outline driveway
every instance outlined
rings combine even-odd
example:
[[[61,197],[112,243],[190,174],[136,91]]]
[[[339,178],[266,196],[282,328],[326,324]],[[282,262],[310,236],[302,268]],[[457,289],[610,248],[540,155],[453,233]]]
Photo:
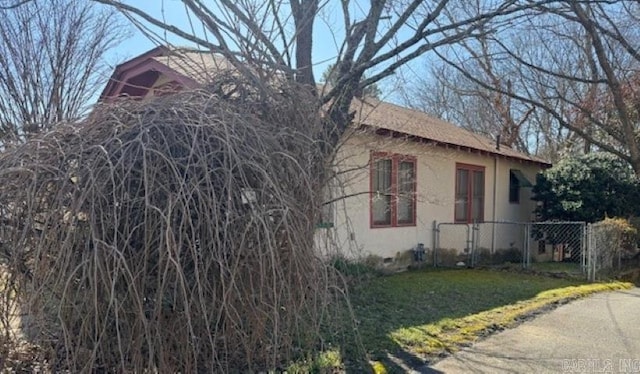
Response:
[[[515,328],[501,332],[460,351],[454,355],[436,363],[424,372],[467,373],[640,373],[640,288],[630,290],[602,293],[564,305],[546,314],[524,323]]]

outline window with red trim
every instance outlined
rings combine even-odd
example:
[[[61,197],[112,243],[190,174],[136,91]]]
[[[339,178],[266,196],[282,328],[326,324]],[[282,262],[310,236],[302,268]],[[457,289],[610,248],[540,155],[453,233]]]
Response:
[[[481,166],[462,164],[456,164],[455,206],[455,222],[463,222],[470,223],[483,221],[485,193],[484,188],[485,181],[484,176],[485,167]]]
[[[371,227],[383,227],[414,226],[416,222],[416,158],[412,156],[376,152],[371,154],[371,184],[370,205]]]

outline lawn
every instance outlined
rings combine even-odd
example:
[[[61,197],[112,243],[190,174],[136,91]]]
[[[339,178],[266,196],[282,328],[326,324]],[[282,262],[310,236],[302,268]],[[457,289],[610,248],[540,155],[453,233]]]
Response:
[[[344,360],[347,367],[356,363],[349,362],[349,356],[357,357],[364,350],[372,361],[380,361],[391,372],[401,372],[407,367],[419,366],[426,359],[433,359],[446,352],[454,350],[456,346],[469,343],[490,330],[503,328],[522,316],[551,303],[555,303],[564,298],[577,296],[598,290],[589,285],[581,286],[582,281],[496,271],[464,269],[454,270],[442,270],[427,269],[406,272],[390,276],[375,277],[362,282],[353,288],[351,294],[351,304],[356,324],[355,335],[360,341],[335,343],[342,346]],[[544,292],[558,289],[562,291]]]
[[[339,371],[389,373],[400,372],[423,365],[425,360],[433,360],[464,345],[469,344],[482,335],[510,326],[525,315],[568,298],[580,297],[593,292],[632,286],[624,283],[586,284],[580,280],[524,274],[507,271],[461,269],[447,270],[425,269],[384,276],[378,276],[359,280],[351,287],[349,308],[341,308],[327,327],[324,352],[317,357],[295,362],[287,369],[291,373],[319,372],[323,373]]]
[[[582,274],[581,264],[573,262],[545,262],[535,263],[535,262],[531,264],[531,268],[536,271],[554,273],[577,274]]]

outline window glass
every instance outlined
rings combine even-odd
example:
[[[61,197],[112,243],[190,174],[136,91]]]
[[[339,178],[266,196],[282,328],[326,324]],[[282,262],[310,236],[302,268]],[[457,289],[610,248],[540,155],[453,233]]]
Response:
[[[454,218],[456,222],[482,222],[484,218],[484,197],[485,193],[484,182],[484,170],[481,166],[465,165],[458,165],[456,171],[456,184],[455,197]]]
[[[520,190],[520,184],[518,179],[515,174],[511,171],[510,172],[509,193],[509,202],[514,203],[518,203],[520,200],[519,194]]]
[[[468,174],[469,176],[469,171],[465,169],[458,169],[457,172],[456,188],[455,205],[455,221],[466,221],[468,216],[468,191],[469,181]]]
[[[392,163],[392,159],[379,159],[374,162],[372,185],[373,183],[372,211],[374,224],[384,225],[385,224],[391,224],[391,195],[392,175],[391,171]]]
[[[371,226],[395,227],[402,225],[414,225],[416,213],[416,161],[415,157],[395,154],[379,153],[373,153],[371,164]]]
[[[472,194],[473,198],[471,206],[472,210],[471,221],[479,222],[483,221],[484,195],[484,171],[473,171],[473,177]]]
[[[414,221],[414,205],[415,193],[414,188],[415,184],[414,181],[415,177],[414,174],[415,166],[414,162],[408,161],[400,161],[398,164],[398,188],[397,219],[398,223],[404,224],[413,223]]]

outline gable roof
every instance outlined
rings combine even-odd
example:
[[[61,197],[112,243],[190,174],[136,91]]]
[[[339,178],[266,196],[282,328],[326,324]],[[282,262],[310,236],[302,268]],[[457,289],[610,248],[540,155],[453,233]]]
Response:
[[[210,82],[214,75],[218,72],[236,70],[223,56],[217,54],[189,49],[175,49],[168,53],[163,55],[152,57],[153,60],[168,67],[177,73],[193,79],[198,83],[203,84]]]
[[[364,99],[353,99],[352,108],[356,113],[354,119],[356,125],[367,126],[382,134],[391,134],[395,136],[407,136],[446,147],[452,147],[481,154],[499,156],[526,162],[530,162],[549,167],[550,163],[538,157],[527,155],[504,145],[496,146],[496,142],[488,138],[432,116],[426,113],[371,98]],[[235,69],[222,55],[185,48],[170,48],[162,46],[153,49],[117,66],[101,95],[99,100],[104,101],[118,96],[124,92],[147,92],[162,74],[186,88],[193,88],[211,81],[217,72]]]
[[[100,96],[98,101],[105,101],[119,96],[123,93],[127,93],[127,89],[134,91],[138,89],[145,92],[155,83],[161,74],[180,83],[185,88],[194,88],[213,79],[212,72],[218,72],[232,69],[231,63],[219,55],[187,48],[171,48],[163,46],[159,46],[117,66]],[[158,73],[144,77],[142,76],[150,72]]]

